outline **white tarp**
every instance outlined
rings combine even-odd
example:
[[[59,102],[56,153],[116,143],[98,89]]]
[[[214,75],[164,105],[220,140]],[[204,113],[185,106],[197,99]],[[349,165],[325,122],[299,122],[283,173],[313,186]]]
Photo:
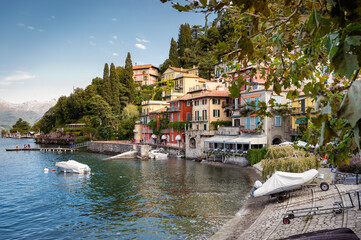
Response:
[[[55,166],[57,167],[59,171],[73,173],[81,173],[79,174],[85,173],[89,173],[91,170],[88,165],[80,163],[74,160],[70,160],[68,161],[56,162]]]
[[[318,170],[312,169],[302,173],[293,173],[277,171],[259,188],[253,192],[253,197],[258,197],[262,196],[290,190],[297,188],[312,181],[318,174]]]

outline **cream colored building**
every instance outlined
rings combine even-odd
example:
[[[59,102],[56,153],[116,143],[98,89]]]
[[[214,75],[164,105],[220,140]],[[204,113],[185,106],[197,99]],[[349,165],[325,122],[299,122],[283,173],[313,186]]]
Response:
[[[142,85],[153,85],[157,83],[158,81],[159,73],[159,69],[156,67],[150,64],[146,64],[148,65],[139,65],[133,66],[133,78],[135,83],[139,83]]]
[[[186,73],[196,75],[198,76],[199,74],[198,68],[194,66],[193,67],[192,69],[187,69],[172,67],[171,66],[166,69],[166,71],[162,74],[161,79],[161,81],[165,80],[172,79],[176,78],[178,74]]]
[[[190,99],[192,102],[192,130],[198,131],[199,130],[204,131],[213,130],[214,126],[211,123],[218,120],[221,121],[231,121],[231,111],[223,109],[227,104],[229,97],[229,91],[219,91],[215,90],[213,91],[204,91],[200,94],[198,94]]]

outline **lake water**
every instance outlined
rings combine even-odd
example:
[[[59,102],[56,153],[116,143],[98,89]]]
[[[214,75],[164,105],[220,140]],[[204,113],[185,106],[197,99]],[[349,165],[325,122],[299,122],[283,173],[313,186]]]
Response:
[[[172,159],[161,161],[150,160],[146,161],[135,160],[123,161],[101,161],[108,156],[83,152],[73,153],[35,152],[6,152],[5,148],[14,148],[17,143],[21,147],[27,143],[36,146],[32,139],[0,139],[0,239],[205,239],[211,236],[239,210],[244,202],[249,184],[245,176],[236,168],[223,168],[186,160]],[[91,166],[92,175],[85,175],[44,172],[44,168],[54,169],[56,161],[64,161],[72,159]]]

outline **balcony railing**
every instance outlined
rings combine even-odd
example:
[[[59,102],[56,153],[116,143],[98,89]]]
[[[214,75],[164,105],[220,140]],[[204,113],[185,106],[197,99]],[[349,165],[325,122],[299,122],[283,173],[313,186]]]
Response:
[[[208,120],[201,117],[197,117],[199,118],[192,118],[191,122],[208,122]]]
[[[309,110],[307,109],[311,109],[310,112],[311,113],[315,113],[315,108],[313,107],[293,107],[292,110],[292,115],[302,115],[306,114]]]
[[[180,111],[180,108],[178,107],[170,107],[170,109],[169,107],[167,111],[170,112]]]

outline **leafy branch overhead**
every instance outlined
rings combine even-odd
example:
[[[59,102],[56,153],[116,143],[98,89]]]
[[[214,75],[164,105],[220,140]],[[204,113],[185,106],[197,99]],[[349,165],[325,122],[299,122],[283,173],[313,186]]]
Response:
[[[361,106],[359,79],[359,70],[361,66],[361,0],[348,1],[344,0],[287,0],[283,1],[269,0],[250,1],[246,0],[194,0],[180,1],[160,0],[164,3],[171,2],[174,8],[180,11],[192,11],[207,14],[212,13],[217,16],[226,14],[229,23],[234,30],[234,54],[229,54],[223,60],[233,62],[237,59],[239,64],[233,64],[233,68],[240,76],[234,80],[230,89],[232,97],[239,97],[241,87],[245,84],[244,77],[254,77],[259,73],[266,80],[265,87],[272,90],[274,95],[279,95],[286,90],[289,100],[294,100],[302,96],[311,97],[318,107],[318,116],[313,126],[316,130],[304,140],[321,144],[324,151],[345,152],[354,149],[355,144],[360,146],[359,135],[361,112],[357,106]],[[260,104],[258,113],[268,114],[267,104]],[[327,145],[328,141],[336,143]],[[255,71],[244,71],[251,68]],[[345,100],[342,100],[348,90]]]

